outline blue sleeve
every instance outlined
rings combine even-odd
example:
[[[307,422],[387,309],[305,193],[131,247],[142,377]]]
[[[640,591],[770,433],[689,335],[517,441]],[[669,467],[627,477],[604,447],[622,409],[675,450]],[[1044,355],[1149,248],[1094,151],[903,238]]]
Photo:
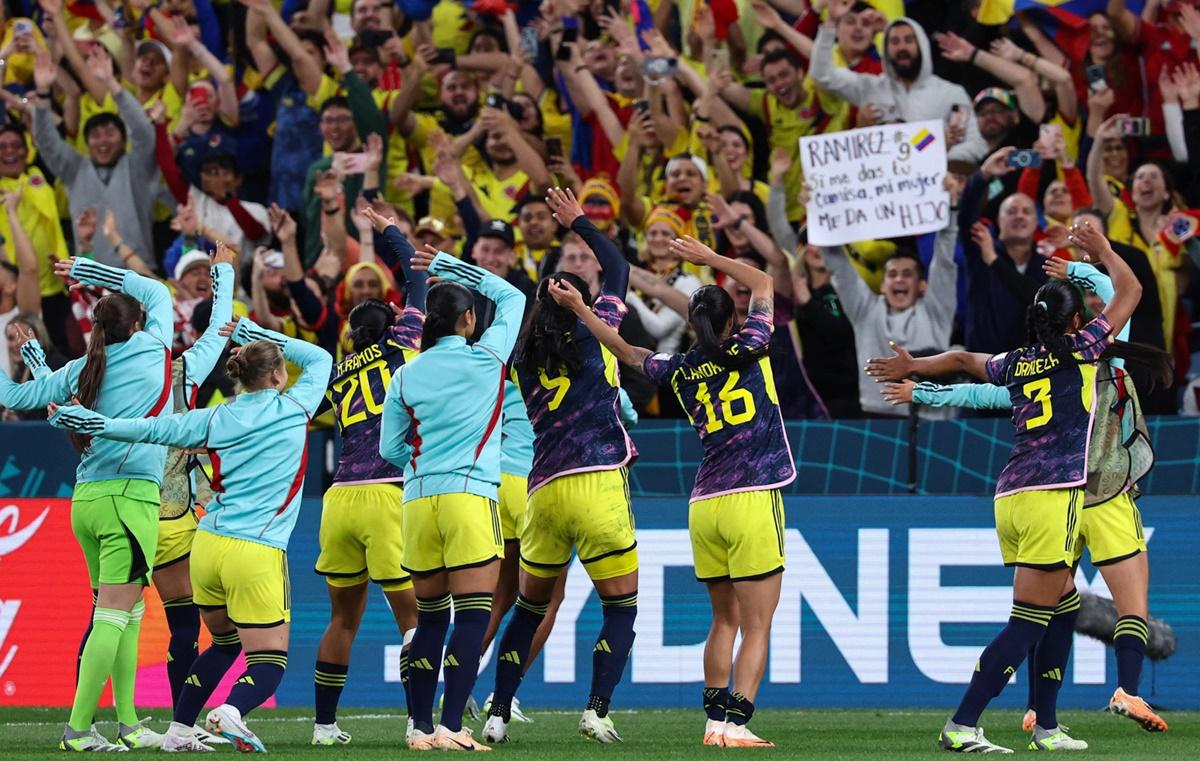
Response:
[[[407,366],[402,366],[392,380],[387,391],[381,423],[379,443],[379,453],[383,459],[399,468],[405,468],[411,456],[411,449],[406,440],[413,420],[402,400],[402,394],[404,371]]]
[[[913,403],[934,407],[956,407],[974,409],[986,409],[1007,410],[1012,408],[1012,402],[1007,388],[987,383],[978,383],[956,384],[948,386],[927,382],[917,383],[913,393]]]
[[[639,416],[630,398],[624,389],[618,389],[619,407],[619,413],[622,424],[627,430],[636,426],[639,422]]]
[[[185,413],[147,418],[120,419],[108,418],[90,409],[76,405],[67,405],[59,408],[49,420],[52,426],[77,433],[121,441],[149,443],[184,448],[192,448],[204,445],[208,440],[210,421],[219,408],[189,411]]]
[[[438,253],[430,268],[430,273],[449,281],[457,282],[480,293],[496,304],[496,314],[492,323],[478,340],[477,344],[493,352],[505,362],[511,355],[517,340],[523,318],[526,298],[523,293],[503,279],[479,267],[465,263],[445,253]]]
[[[49,376],[51,371],[46,362],[46,355],[38,340],[34,337],[22,345],[19,350],[22,360],[35,380]]]
[[[226,345],[227,339],[219,334],[220,329],[232,319],[233,309],[234,270],[230,264],[222,263],[211,268],[214,295],[212,311],[207,328],[197,341],[183,353],[184,391],[190,407],[193,390],[203,384],[212,372]]]
[[[603,270],[603,278],[601,286],[602,293],[615,295],[623,299],[627,295],[630,266],[614,242],[596,228],[594,224],[583,215],[571,222],[571,229],[582,237],[586,244],[591,248]]]
[[[1115,295],[1115,290],[1111,278],[1089,263],[1073,261],[1068,264],[1068,278],[1070,282],[1093,292],[1107,304]],[[1116,336],[1118,340],[1127,341],[1132,320],[1128,320]]]
[[[409,241],[395,225],[386,228],[380,236],[386,245],[376,246],[376,250],[394,272],[396,268],[390,259],[394,259],[402,270],[405,282],[406,296],[406,305],[424,311],[425,307],[425,298],[428,287],[428,271],[414,270],[411,265],[415,250]]]
[[[218,60],[226,61],[228,57],[223,40],[217,15],[210,0],[194,0],[193,4],[196,12],[196,16],[200,30],[201,39],[204,45]]]
[[[71,397],[72,376],[77,365],[82,366],[82,360],[75,360],[54,372],[24,383],[14,383],[5,371],[0,370],[0,407],[18,410],[32,410],[44,407],[52,402],[65,404]]]
[[[76,258],[70,274],[75,279],[86,284],[99,286],[114,291],[122,292],[138,300],[143,306],[146,313],[145,330],[168,347],[173,343],[174,322],[173,300],[169,290],[162,282],[140,275],[133,271],[108,266],[89,259]]]
[[[333,364],[331,355],[320,347],[302,340],[290,338],[279,333],[262,328],[248,318],[241,318],[232,336],[234,342],[240,345],[256,340],[270,341],[281,347],[284,357],[301,368],[301,375],[285,393],[300,404],[310,417],[315,413],[325,395]]]

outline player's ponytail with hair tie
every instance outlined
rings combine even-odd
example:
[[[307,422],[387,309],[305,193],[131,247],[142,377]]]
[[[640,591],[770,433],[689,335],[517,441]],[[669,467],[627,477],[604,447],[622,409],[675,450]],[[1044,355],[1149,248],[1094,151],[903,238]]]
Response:
[[[724,289],[714,285],[707,285],[695,290],[689,300],[688,317],[697,338],[697,345],[706,358],[719,366],[730,369],[740,368],[756,362],[765,351],[731,353],[722,347],[721,335],[734,318],[734,305],[732,299]]]
[[[86,361],[80,374],[75,397],[80,405],[94,409],[106,372],[108,345],[127,341],[135,331],[135,326],[142,318],[142,308],[140,302],[125,293],[111,293],[99,299],[93,310],[93,326],[86,353]],[[75,449],[82,453],[90,449],[90,437],[73,433],[70,437]]]
[[[348,315],[347,322],[350,328],[349,338],[354,352],[358,352],[380,341],[387,330],[395,324],[395,315],[389,305],[380,300],[371,298],[364,301],[355,306]]]
[[[421,352],[425,351],[433,347],[441,338],[455,334],[458,321],[463,314],[474,307],[474,297],[471,291],[458,283],[450,282],[440,282],[429,289],[426,299],[426,315],[422,335]]]

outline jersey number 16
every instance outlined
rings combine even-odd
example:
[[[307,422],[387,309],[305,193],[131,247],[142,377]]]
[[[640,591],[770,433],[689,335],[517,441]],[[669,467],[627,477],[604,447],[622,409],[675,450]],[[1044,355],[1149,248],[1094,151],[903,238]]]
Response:
[[[753,395],[749,390],[735,387],[741,375],[738,371],[731,371],[726,381],[721,388],[717,398],[720,403],[720,415],[718,413],[707,384],[702,382],[697,385],[696,398],[704,407],[707,422],[705,430],[709,433],[714,433],[722,429],[726,424],[739,425],[748,422],[755,416],[756,410]],[[740,403],[741,411],[735,411],[735,403]]]

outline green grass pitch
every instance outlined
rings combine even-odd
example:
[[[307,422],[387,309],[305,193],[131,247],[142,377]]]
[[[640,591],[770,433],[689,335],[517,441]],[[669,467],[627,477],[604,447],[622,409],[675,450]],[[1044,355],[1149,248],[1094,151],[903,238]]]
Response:
[[[623,745],[607,747],[585,742],[576,732],[577,713],[531,711],[534,724],[512,724],[513,742],[496,747],[497,757],[540,761],[603,756],[640,761],[647,759],[698,759],[730,753],[764,755],[777,759],[870,760],[951,758],[935,748],[936,736],[948,712],[927,710],[759,711],[752,722],[756,731],[780,746],[772,751],[734,751],[700,746],[704,715],[698,710],[614,711],[614,719],[625,740]],[[354,736],[351,745],[320,749],[310,746],[312,713],[301,709],[261,710],[250,716],[250,726],[260,735],[271,754],[356,761],[360,759],[395,759],[397,752],[407,753],[403,746],[404,717],[400,712],[342,711],[338,723]],[[1080,758],[1109,758],[1127,761],[1200,758],[1200,713],[1165,713],[1172,730],[1164,734],[1147,734],[1129,720],[1098,712],[1062,711],[1059,718],[1071,728],[1073,735],[1092,744]],[[0,708],[0,757],[13,760],[65,758],[56,748],[66,709],[18,709]],[[993,711],[984,716],[988,738],[1024,754],[1027,737],[1019,730],[1020,714],[1012,711]],[[116,733],[111,711],[101,714],[101,731]],[[155,729],[166,729],[167,713],[155,710],[151,715]],[[234,753],[225,746],[217,750],[225,754]]]

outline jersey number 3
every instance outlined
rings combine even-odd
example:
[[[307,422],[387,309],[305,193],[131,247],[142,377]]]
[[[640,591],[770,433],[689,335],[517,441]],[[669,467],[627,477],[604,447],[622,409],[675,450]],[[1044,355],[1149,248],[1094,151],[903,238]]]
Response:
[[[706,430],[709,434],[722,430],[726,423],[730,425],[740,425],[753,419],[756,411],[753,395],[749,390],[735,387],[741,374],[732,370],[717,396],[720,403],[720,413],[719,417],[706,382],[697,385],[696,398],[704,407],[707,421]],[[740,403],[741,411],[735,411],[735,403]]]
[[[1049,378],[1043,378],[1025,384],[1022,388],[1022,393],[1033,402],[1040,404],[1041,408],[1041,414],[1026,420],[1026,429],[1033,429],[1047,424],[1053,416],[1052,400],[1050,395],[1051,385]]]

